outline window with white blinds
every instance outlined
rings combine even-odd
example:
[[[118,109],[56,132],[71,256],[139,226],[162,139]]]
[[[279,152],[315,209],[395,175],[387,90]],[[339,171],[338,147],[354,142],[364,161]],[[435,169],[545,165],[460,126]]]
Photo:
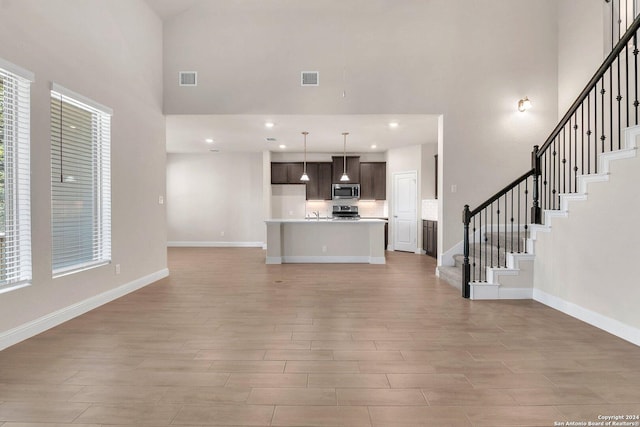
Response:
[[[111,262],[110,156],[110,128],[111,110],[55,84],[51,92],[51,156],[52,210],[52,270],[54,277],[68,274],[105,264]]]
[[[5,61],[0,59],[0,292],[4,292],[30,283],[32,278],[31,249],[30,199],[30,84],[33,79],[33,74]]]

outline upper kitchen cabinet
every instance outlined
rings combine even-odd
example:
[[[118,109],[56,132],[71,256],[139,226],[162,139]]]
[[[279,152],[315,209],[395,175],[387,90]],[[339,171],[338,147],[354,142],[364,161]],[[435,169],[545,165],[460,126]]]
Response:
[[[271,165],[271,184],[303,184],[305,183],[299,180],[303,173],[303,162],[291,162],[279,163],[273,162]]]
[[[332,163],[326,162],[321,162],[319,163],[307,163],[307,173],[309,177],[309,180],[306,184],[306,200],[331,200],[331,194]]]
[[[346,156],[346,172],[350,179],[347,183],[359,183],[360,175],[360,156]],[[333,160],[332,165],[333,172],[332,173],[332,183],[341,183],[340,179],[343,173],[344,167],[343,156],[337,157],[332,157]]]
[[[360,198],[364,200],[386,200],[386,162],[362,162],[360,165]]]

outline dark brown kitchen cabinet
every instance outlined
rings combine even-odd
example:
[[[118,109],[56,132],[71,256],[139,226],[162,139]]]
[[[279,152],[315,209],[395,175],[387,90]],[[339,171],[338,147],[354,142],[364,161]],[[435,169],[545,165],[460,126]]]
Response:
[[[306,184],[306,200],[331,200],[331,172],[332,164],[328,162],[319,162],[317,163],[307,163],[307,173],[310,179]]]
[[[303,184],[304,182],[300,181],[303,171],[303,162],[282,162],[284,163],[273,162],[271,165],[271,184]]]
[[[386,200],[386,162],[360,162],[360,198],[364,200]]]
[[[346,156],[346,172],[350,179],[347,183],[359,183],[360,175],[360,156]],[[344,162],[342,156],[338,157],[332,157],[333,162],[332,163],[332,183],[341,183],[340,179],[343,173],[344,167]]]
[[[437,221],[427,220],[423,220],[423,249],[425,250],[426,254],[433,257],[437,257]]]

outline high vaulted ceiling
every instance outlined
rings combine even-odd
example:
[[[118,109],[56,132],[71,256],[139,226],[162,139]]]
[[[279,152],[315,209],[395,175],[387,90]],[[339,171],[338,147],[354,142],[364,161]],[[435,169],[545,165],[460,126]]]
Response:
[[[171,153],[205,153],[209,151],[249,151],[300,152],[303,148],[301,131],[308,131],[308,151],[313,152],[334,153],[343,151],[343,141],[342,132],[349,132],[346,149],[350,152],[384,152],[390,148],[427,143],[435,143],[437,139],[437,116],[421,114],[270,114],[204,114],[194,115],[168,114],[166,119],[167,135],[167,151]],[[199,3],[203,0],[145,0],[148,4],[165,23],[195,7],[206,6]],[[271,129],[267,129],[264,124],[269,121],[276,125]],[[389,128],[389,122],[398,122],[398,128]],[[206,139],[213,139],[214,143],[207,143]],[[266,141],[271,137],[276,141]],[[315,6],[325,8],[321,4]],[[304,8],[304,4],[297,5]]]

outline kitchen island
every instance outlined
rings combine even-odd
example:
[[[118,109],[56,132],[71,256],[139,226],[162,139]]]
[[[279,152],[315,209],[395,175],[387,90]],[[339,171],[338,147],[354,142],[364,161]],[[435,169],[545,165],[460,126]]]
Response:
[[[276,219],[266,220],[267,230],[267,245],[266,264],[294,263],[356,263],[385,264],[384,232],[385,220],[377,219],[313,219]]]

